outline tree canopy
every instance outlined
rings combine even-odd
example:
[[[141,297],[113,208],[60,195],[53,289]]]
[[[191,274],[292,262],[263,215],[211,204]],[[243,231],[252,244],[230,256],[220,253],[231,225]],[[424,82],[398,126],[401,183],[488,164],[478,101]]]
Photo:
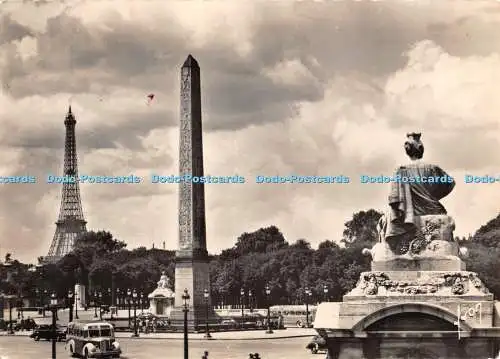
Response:
[[[377,239],[376,225],[382,214],[374,209],[355,213],[345,224],[342,238],[338,241],[326,239],[314,250],[306,239],[299,239],[292,243],[288,242],[276,226],[265,227],[252,232],[244,233],[237,238],[234,247],[223,250],[221,254],[210,257],[210,269],[212,298],[215,304],[240,304],[240,290],[244,290],[249,301],[248,291],[252,292],[252,306],[265,306],[267,299],[264,292],[267,285],[271,288],[271,300],[273,304],[288,304],[303,303],[306,288],[310,288],[313,294],[311,300],[318,301],[325,299],[340,301],[343,295],[354,287],[361,272],[369,270],[369,258],[363,256],[360,250],[364,247],[372,247]],[[107,292],[110,287],[123,289],[134,288],[146,295],[155,289],[162,271],[166,272],[174,286],[175,252],[158,249],[137,248],[132,250],[127,249],[125,243],[106,231],[87,232],[78,240],[73,252],[67,255],[55,264],[50,264],[31,271],[29,266],[21,263],[9,256],[11,278],[7,278],[7,268],[0,266],[0,291],[34,296],[34,288],[44,291],[58,290],[62,297],[77,281],[84,282],[93,291]],[[477,272],[491,291],[498,297],[500,293],[500,215],[487,223],[468,239],[463,238],[459,242],[469,248],[470,257],[466,260],[468,270]]]

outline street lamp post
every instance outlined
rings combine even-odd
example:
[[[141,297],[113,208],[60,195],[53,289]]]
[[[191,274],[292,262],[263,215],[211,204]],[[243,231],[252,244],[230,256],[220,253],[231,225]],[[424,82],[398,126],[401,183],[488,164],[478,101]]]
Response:
[[[128,323],[129,329],[131,326],[131,295],[132,293],[130,289],[127,289],[127,294],[128,312]]]
[[[75,319],[79,320],[78,311],[78,306],[79,300],[81,300],[78,295],[78,293],[79,292],[75,291],[74,296],[74,301],[75,315]]]
[[[271,326],[270,309],[270,298],[271,290],[269,285],[266,285],[265,292],[266,292],[267,306],[267,327],[266,334],[273,334],[273,331]]]
[[[326,284],[323,287],[324,297],[324,301],[327,302],[328,300],[328,288]]]
[[[134,288],[132,295],[134,307],[134,334],[131,336],[135,337],[139,337],[137,324],[137,320],[136,313],[138,296],[137,292]]]
[[[119,288],[116,289],[116,293],[115,297],[117,310],[120,309],[121,303],[121,294],[120,294],[121,292]]]
[[[145,312],[144,311],[144,295],[141,291],[140,298],[140,303],[141,313]]]
[[[48,296],[48,291],[45,289],[43,292],[42,299],[43,315],[44,318],[45,316],[46,299]]]
[[[113,308],[117,306],[115,306],[115,301],[116,299],[114,295],[115,295],[115,291],[111,288],[108,288],[108,293],[110,304],[109,308],[110,314],[110,320],[113,320]],[[113,286],[113,283],[112,284]]]
[[[36,299],[35,303],[40,302],[39,304],[43,307],[43,305],[41,302],[41,292],[38,288],[39,284],[40,286],[41,277],[39,269],[43,266],[39,265],[30,265],[28,269],[34,276],[34,281],[37,288],[35,290]]]
[[[243,288],[240,290],[241,304],[241,310],[242,324],[243,326],[244,318],[244,300],[245,292]]]
[[[12,311],[12,301],[15,296],[11,295],[7,296],[9,308],[9,334],[14,334],[13,326]]]
[[[58,305],[58,301],[55,293],[52,293],[49,307],[52,312],[52,359],[56,359],[56,352],[57,334],[56,321]]]
[[[99,314],[99,318],[102,322],[102,292],[99,292],[98,295]]]
[[[24,300],[23,302],[24,297],[21,291],[20,291],[18,299],[18,304],[17,309],[18,319],[24,320]]]
[[[309,328],[309,297],[313,295],[312,294],[311,290],[307,287],[305,289],[305,295],[306,313],[306,328]]]
[[[98,318],[97,309],[97,301],[98,295],[96,291],[95,290],[93,295],[94,313],[94,318]]]
[[[73,320],[73,298],[74,296],[72,291],[70,290],[67,295],[68,299],[69,317],[69,322],[71,323]]]
[[[183,302],[184,322],[184,359],[189,359],[188,354],[188,319],[189,303],[190,297],[187,289],[185,289],[183,294],[182,296]]]
[[[207,339],[212,339],[212,337],[209,331],[209,320],[208,322],[209,314],[209,300],[210,294],[208,289],[205,289],[204,292],[204,296],[206,304],[206,321],[205,336],[203,336]]]
[[[248,300],[248,304],[250,312],[251,314],[253,311],[253,294],[251,290],[248,291],[248,295],[249,299]]]
[[[37,288],[35,288],[35,292],[36,300],[35,302],[37,307],[41,306],[41,293],[39,289]]]

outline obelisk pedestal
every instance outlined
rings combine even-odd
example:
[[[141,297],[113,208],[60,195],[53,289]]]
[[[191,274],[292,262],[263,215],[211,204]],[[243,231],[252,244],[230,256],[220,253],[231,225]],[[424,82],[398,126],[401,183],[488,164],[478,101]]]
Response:
[[[183,65],[181,71],[180,141],[179,146],[179,175],[185,179],[179,183],[179,207],[178,211],[179,229],[179,241],[176,256],[175,281],[175,302],[170,316],[171,324],[177,326],[183,324],[184,317],[183,308],[184,303],[182,297],[186,288],[190,297],[189,301],[188,324],[190,330],[202,330],[205,326],[207,314],[207,304],[210,309],[208,317],[213,319],[213,312],[209,297],[207,301],[204,296],[205,289],[210,292],[209,263],[206,241],[205,207],[204,184],[192,179],[204,177],[201,104],[200,67],[195,59],[190,54]]]

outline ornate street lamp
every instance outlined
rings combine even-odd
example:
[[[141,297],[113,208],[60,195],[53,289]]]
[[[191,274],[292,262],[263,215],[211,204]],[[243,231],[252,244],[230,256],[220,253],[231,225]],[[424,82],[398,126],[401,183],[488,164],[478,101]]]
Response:
[[[33,273],[35,286],[38,287],[39,283],[40,275],[39,269],[41,268],[41,265],[37,264],[39,265],[29,265],[28,271],[32,273]],[[35,291],[35,301],[34,305],[37,306],[37,301],[40,301],[40,292],[38,288],[36,288]]]
[[[269,285],[266,285],[265,289],[267,302],[267,327],[266,334],[273,334],[273,331],[271,326],[270,309],[270,298],[271,290]]]
[[[210,294],[208,289],[205,289],[204,292],[204,296],[206,307],[206,323],[205,334],[204,338],[208,339],[212,339],[212,337],[209,331],[209,324],[208,320],[209,314],[209,300]]]
[[[70,289],[67,294],[68,301],[69,317],[69,322],[71,323],[73,320],[73,298],[74,296],[72,291]]]
[[[241,323],[243,326],[244,320],[244,300],[245,292],[243,288],[240,290],[241,306],[241,315],[242,319]]]
[[[132,293],[130,289],[127,289],[126,295],[127,294],[128,312],[128,324],[130,330],[131,324],[131,297]]]
[[[74,295],[75,311],[75,319],[79,320],[78,311],[78,304],[81,299],[79,298],[78,294],[79,293],[75,291]]]
[[[138,330],[136,313],[138,297],[138,294],[136,290],[134,289],[132,294],[134,309],[134,335],[133,333],[132,337],[139,337]]]
[[[312,291],[307,287],[306,286],[304,291],[305,293],[306,315],[306,328],[309,328],[309,297],[313,296],[312,295]]]
[[[144,311],[144,295],[141,291],[140,298],[140,303],[141,313],[145,312]]]
[[[35,301],[37,308],[40,303],[40,306],[42,301],[41,298],[41,291],[37,288],[35,288],[35,294],[37,301],[36,299],[36,303]]]
[[[184,359],[189,359],[188,354],[188,319],[189,303],[190,297],[187,289],[185,289],[183,294],[182,297],[183,302],[184,322]]]
[[[114,305],[116,309],[116,313],[118,319],[119,316],[119,312],[121,304],[121,292],[119,288],[116,288],[116,292],[114,295]],[[113,319],[113,313],[111,313],[111,319]]]
[[[119,309],[121,304],[122,304],[121,301],[121,292],[119,288],[117,288],[116,291],[116,304],[117,310]]]
[[[99,317],[102,322],[102,292],[99,292],[98,295],[98,299],[99,313]]]
[[[52,293],[50,300],[49,309],[52,313],[52,359],[56,359],[56,353],[57,333],[56,320],[57,316],[58,304],[58,300],[55,293]]]
[[[108,288],[107,294],[109,299],[109,303],[110,320],[113,320],[113,312],[114,300],[113,296],[114,292],[111,288]]]
[[[329,291],[327,286],[326,283],[323,287],[324,297],[324,301],[327,302],[328,300],[328,291]]]
[[[47,299],[49,295],[48,296],[48,292],[45,288],[45,290],[43,290],[42,301],[43,313],[43,317],[45,317],[45,308],[47,304],[45,303],[47,303]]]
[[[9,306],[9,334],[14,334],[13,326],[13,322],[12,313],[13,306],[12,302],[15,297],[16,299],[16,296],[14,295],[8,295],[3,297],[6,298]]]
[[[93,295],[92,296],[93,303],[94,309],[94,318],[98,318],[97,309],[97,291],[94,291]]]

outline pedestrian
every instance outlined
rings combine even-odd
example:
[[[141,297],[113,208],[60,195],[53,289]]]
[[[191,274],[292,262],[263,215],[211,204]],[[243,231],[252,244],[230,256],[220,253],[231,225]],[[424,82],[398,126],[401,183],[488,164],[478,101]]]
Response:
[[[253,353],[249,353],[249,358],[247,359],[255,359],[254,356],[254,354]]]
[[[254,353],[254,357],[252,358],[257,359],[261,359],[261,358],[259,354],[260,353]]]
[[[203,357],[202,355],[202,359],[208,359],[208,356],[209,352],[207,351],[205,351]]]

